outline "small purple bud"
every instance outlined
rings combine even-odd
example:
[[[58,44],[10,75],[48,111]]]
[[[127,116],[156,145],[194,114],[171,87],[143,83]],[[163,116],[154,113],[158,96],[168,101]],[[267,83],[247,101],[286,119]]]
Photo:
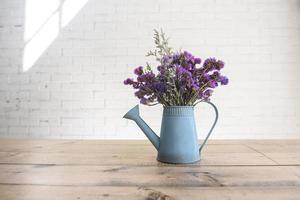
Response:
[[[134,74],[138,75],[142,75],[143,73],[143,68],[144,67],[140,66],[135,69],[134,70]]]
[[[203,94],[204,98],[206,98],[206,99],[210,97],[212,95],[213,91],[214,90],[207,89]]]
[[[219,60],[218,59],[218,63],[219,69],[225,68],[224,67],[225,63],[223,61]]]
[[[134,83],[133,79],[127,78],[127,79],[123,81],[124,85],[132,85]]]
[[[195,58],[194,62],[196,63],[194,64],[200,64],[201,63],[201,59],[199,58]]]
[[[192,85],[192,89],[197,90],[199,89],[199,87],[197,83],[193,82]]]
[[[214,88],[218,86],[218,85],[217,81],[213,80],[212,80],[209,82],[209,86],[210,88]]]
[[[221,85],[227,85],[229,81],[229,79],[227,77],[223,76],[221,76],[220,79]]]

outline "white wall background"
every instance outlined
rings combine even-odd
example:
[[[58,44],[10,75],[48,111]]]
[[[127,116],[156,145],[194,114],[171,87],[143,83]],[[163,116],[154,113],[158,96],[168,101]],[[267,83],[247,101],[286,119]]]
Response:
[[[145,138],[133,122],[122,119],[123,114],[139,101],[133,96],[133,90],[122,85],[122,81],[132,74],[133,68],[146,62],[145,53],[154,46],[152,38],[153,29],[162,27],[171,38],[170,42],[175,47],[189,50],[203,59],[212,56],[224,60],[226,64],[224,72],[230,79],[230,85],[217,88],[212,99],[219,108],[220,120],[213,135],[214,138],[300,138],[300,0],[155,0],[151,1],[127,0],[0,0],[0,135],[7,137],[79,138]],[[200,137],[203,137],[213,119],[213,110],[206,105],[199,105],[196,110],[197,121]],[[159,131],[161,116],[161,107],[143,107],[141,112],[154,130]]]

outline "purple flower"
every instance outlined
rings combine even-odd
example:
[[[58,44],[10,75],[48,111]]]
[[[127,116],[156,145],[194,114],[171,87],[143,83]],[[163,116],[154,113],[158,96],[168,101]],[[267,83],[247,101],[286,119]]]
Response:
[[[190,53],[186,51],[185,50],[183,54],[186,60],[189,60],[194,58],[191,53]]]
[[[204,65],[206,65],[211,63],[215,63],[218,61],[214,58],[208,58],[204,61]]]
[[[213,80],[209,81],[209,84],[208,84],[210,88],[214,88],[218,86],[218,85],[217,81]]]
[[[207,82],[211,80],[211,78],[209,74],[204,74],[202,78],[203,78],[205,82]]]
[[[155,78],[155,74],[151,73],[153,72],[150,72],[143,74],[137,77],[137,80],[140,82],[150,82]]]
[[[129,78],[127,78],[127,79],[123,81],[124,85],[132,85],[134,83],[133,79]]]
[[[142,75],[143,73],[143,68],[144,67],[140,66],[135,69],[134,70],[134,74],[138,75]]]
[[[186,69],[190,71],[193,70],[194,66],[193,64],[189,63],[186,65]]]
[[[166,65],[166,64],[170,64],[173,60],[173,57],[169,55],[165,55],[164,57],[163,55],[162,62],[162,63]]]
[[[220,60],[217,61],[215,58],[209,58],[205,60],[203,66],[203,67],[207,69],[207,71],[217,70],[221,70],[224,66],[224,62]]]
[[[160,73],[160,74],[164,75],[166,71],[165,67],[160,65],[157,67],[157,69]]]
[[[176,75],[178,76],[185,75],[190,77],[191,76],[192,76],[191,72],[186,69],[183,67],[177,67],[176,70]]]
[[[218,60],[217,64],[218,62],[218,68],[220,69],[224,68],[225,63],[223,61],[219,60]]]
[[[220,79],[221,74],[220,73],[219,71],[214,71],[212,75],[210,76],[213,78],[217,80]]]
[[[206,89],[208,90],[204,91],[203,96],[204,99],[208,99],[212,94],[213,92],[214,91],[210,89]]]
[[[199,58],[195,58],[194,62],[196,63],[194,64],[200,64],[201,63],[201,59]]]
[[[225,76],[221,76],[220,79],[221,85],[227,85],[229,81],[229,79]]]
[[[154,86],[155,90],[161,93],[163,93],[167,91],[167,89],[166,84],[161,82],[158,82],[154,84]]]
[[[199,86],[194,80],[192,84],[192,89],[196,90],[196,92],[199,88]]]

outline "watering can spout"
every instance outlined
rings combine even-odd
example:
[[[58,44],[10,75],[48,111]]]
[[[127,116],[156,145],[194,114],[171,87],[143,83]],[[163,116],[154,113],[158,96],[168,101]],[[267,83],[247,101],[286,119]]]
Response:
[[[139,116],[140,118],[139,109],[139,105],[136,105],[136,106],[129,110],[123,117],[123,118],[132,120],[136,120]]]
[[[144,133],[157,150],[159,149],[159,145],[160,139],[155,133],[146,123],[140,116],[139,111],[139,105],[137,105],[134,107],[126,113],[123,117],[124,118],[132,120],[136,122],[136,123]]]

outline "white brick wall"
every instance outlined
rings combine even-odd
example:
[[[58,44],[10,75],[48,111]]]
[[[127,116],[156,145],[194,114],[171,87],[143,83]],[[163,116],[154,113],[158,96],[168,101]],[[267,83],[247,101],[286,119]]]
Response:
[[[26,5],[30,0],[0,0],[0,135],[7,137],[81,138],[145,138],[133,122],[121,118],[124,113],[138,102],[133,95],[133,90],[122,85],[122,81],[130,75],[134,67],[145,63],[145,54],[153,45],[152,37],[153,29],[162,27],[169,36],[174,47],[186,49],[203,58],[214,56],[225,61],[226,65],[224,72],[230,79],[230,85],[216,89],[212,100],[219,108],[220,120],[213,135],[214,138],[300,138],[300,0],[157,0],[151,1],[129,0],[89,0],[68,25],[59,29],[59,34],[31,68],[24,72],[22,68],[22,57],[26,41],[23,40],[26,20]],[[196,110],[197,121],[200,137],[203,137],[213,119],[212,109],[205,105],[199,105]],[[153,129],[159,132],[161,113],[161,107],[143,107],[141,112]],[[45,0],[44,4],[55,1]],[[68,2],[71,4],[82,0]]]

